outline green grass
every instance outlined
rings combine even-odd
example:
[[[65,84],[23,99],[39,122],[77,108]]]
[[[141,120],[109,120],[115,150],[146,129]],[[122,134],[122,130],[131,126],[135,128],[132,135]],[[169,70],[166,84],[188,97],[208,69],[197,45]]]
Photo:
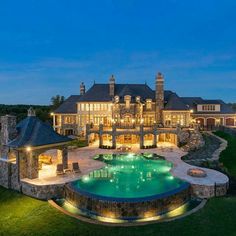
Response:
[[[48,204],[47,202],[36,200],[13,191],[7,190],[0,187],[0,235],[79,235],[83,236],[90,235],[97,236],[95,235],[110,236],[114,235],[119,236],[140,235],[144,236],[148,235],[192,235],[236,235],[236,226],[235,222],[236,216],[236,197],[215,198],[210,200],[205,207],[196,213],[182,219],[171,222],[135,227],[111,227],[88,224],[63,214]]]
[[[228,144],[227,148],[220,154],[220,162],[223,163],[224,167],[226,167],[229,174],[230,175],[236,177],[236,137],[229,134],[225,133],[221,131],[218,131],[214,133],[223,139],[227,140]]]

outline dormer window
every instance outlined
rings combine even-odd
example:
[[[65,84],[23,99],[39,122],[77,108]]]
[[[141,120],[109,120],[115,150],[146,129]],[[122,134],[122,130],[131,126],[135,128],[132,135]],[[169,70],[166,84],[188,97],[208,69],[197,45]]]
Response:
[[[126,95],[124,98],[125,104],[126,109],[129,109],[130,108],[131,96],[130,95]]]
[[[115,103],[118,103],[119,101],[119,96],[115,96]]]
[[[146,108],[147,110],[151,110],[152,106],[152,100],[150,99],[146,99]]]

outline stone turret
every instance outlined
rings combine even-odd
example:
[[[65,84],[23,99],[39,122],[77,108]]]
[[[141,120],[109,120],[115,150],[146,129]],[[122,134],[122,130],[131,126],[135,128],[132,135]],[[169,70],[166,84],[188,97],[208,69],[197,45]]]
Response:
[[[116,96],[115,95],[115,77],[112,75],[109,80],[109,95],[112,97]]]
[[[84,82],[83,81],[80,85],[80,95],[84,95],[86,91],[85,88]]]
[[[3,158],[7,158],[8,150],[7,143],[15,138],[17,134],[16,127],[16,116],[6,115],[1,117],[0,118],[1,127],[0,134],[0,157]]]
[[[157,124],[161,124],[162,122],[162,111],[164,107],[164,80],[163,75],[159,72],[156,77],[156,86],[155,90],[156,106],[156,120]]]

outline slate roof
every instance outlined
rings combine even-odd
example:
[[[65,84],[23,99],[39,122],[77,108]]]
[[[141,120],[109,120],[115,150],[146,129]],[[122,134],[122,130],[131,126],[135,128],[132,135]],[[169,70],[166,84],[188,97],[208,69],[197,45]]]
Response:
[[[223,101],[219,99],[210,100],[208,99],[203,99],[200,97],[180,97],[181,100],[187,105],[189,105],[189,108],[194,110],[194,113],[200,114],[198,113],[204,113],[202,112],[197,112],[197,105],[200,104],[219,104],[221,107],[221,111],[219,112],[213,111],[209,111],[209,113],[214,114],[235,114],[235,113],[230,105],[227,104]]]
[[[189,106],[186,105],[176,93],[173,93],[169,95],[168,100],[164,108],[164,110],[189,110]]]
[[[41,121],[41,120],[34,116],[28,116],[28,117],[21,121],[17,126],[17,132],[18,134],[16,138],[8,143],[9,148],[10,147],[17,148],[29,146],[35,147],[36,146],[42,146],[52,144],[58,144],[71,141],[71,139],[65,136],[63,136],[54,131],[54,129],[49,125]]]
[[[109,94],[109,84],[94,84],[83,96],[77,95],[73,95],[68,98],[59,108],[54,111],[56,113],[63,114],[77,114],[77,109],[76,104],[79,102],[107,102],[112,101],[112,97]],[[180,97],[175,93],[169,90],[165,90],[164,93],[165,106],[164,107],[165,110],[186,110],[193,109],[195,114],[197,111],[197,104],[221,104],[221,113],[229,114],[234,113],[230,106],[226,104],[221,100],[211,100],[203,99],[200,97]],[[151,99],[155,102],[155,91],[150,88],[147,84],[115,84],[115,95],[119,96],[120,102],[124,102],[124,95],[131,95],[131,101],[135,102],[135,97],[140,96],[142,103],[147,99]],[[218,111],[214,113],[219,113]]]
[[[125,95],[130,95],[133,102],[134,100],[135,102],[135,96],[139,96],[144,100],[149,98],[154,99],[155,99],[155,93],[148,85],[144,84],[115,84],[115,96],[119,96],[120,97],[120,101],[123,101]],[[79,100],[79,102],[89,102],[104,101],[104,102],[113,100],[112,99],[112,98],[109,94],[109,84],[94,84]]]
[[[59,106],[54,112],[55,113],[56,113],[63,114],[61,113],[70,114],[76,114],[77,112],[77,103],[79,100],[81,96],[82,95],[72,95],[64,101],[64,103]]]

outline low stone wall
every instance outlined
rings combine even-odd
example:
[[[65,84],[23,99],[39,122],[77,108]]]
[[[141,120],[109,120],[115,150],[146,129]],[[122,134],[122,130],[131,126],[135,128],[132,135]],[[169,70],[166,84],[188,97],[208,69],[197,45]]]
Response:
[[[222,196],[226,195],[228,187],[228,183],[224,183],[226,184],[218,184],[211,186],[203,185],[191,184],[191,188],[192,196],[202,198],[209,198],[217,196]]]
[[[160,196],[144,199],[146,198],[131,200],[128,199],[122,200],[111,198],[99,198],[82,193],[74,189],[70,184],[65,185],[65,196],[66,200],[76,207],[85,212],[89,214],[93,214],[105,217],[113,218],[126,219],[134,219],[150,217],[170,211],[175,209],[179,207],[185,203],[190,199],[191,195],[190,186],[188,185],[172,194],[160,197]]]
[[[211,135],[215,137],[219,140],[220,140],[221,143],[219,148],[216,150],[215,151],[212,155],[212,159],[210,160],[218,160],[220,157],[220,153],[227,148],[228,142],[224,139],[223,139],[220,137],[212,133],[210,133]]]
[[[35,185],[31,183],[21,181],[21,190],[23,194],[36,198],[42,200],[48,200],[54,198],[63,198],[64,194],[64,184],[46,185]]]

